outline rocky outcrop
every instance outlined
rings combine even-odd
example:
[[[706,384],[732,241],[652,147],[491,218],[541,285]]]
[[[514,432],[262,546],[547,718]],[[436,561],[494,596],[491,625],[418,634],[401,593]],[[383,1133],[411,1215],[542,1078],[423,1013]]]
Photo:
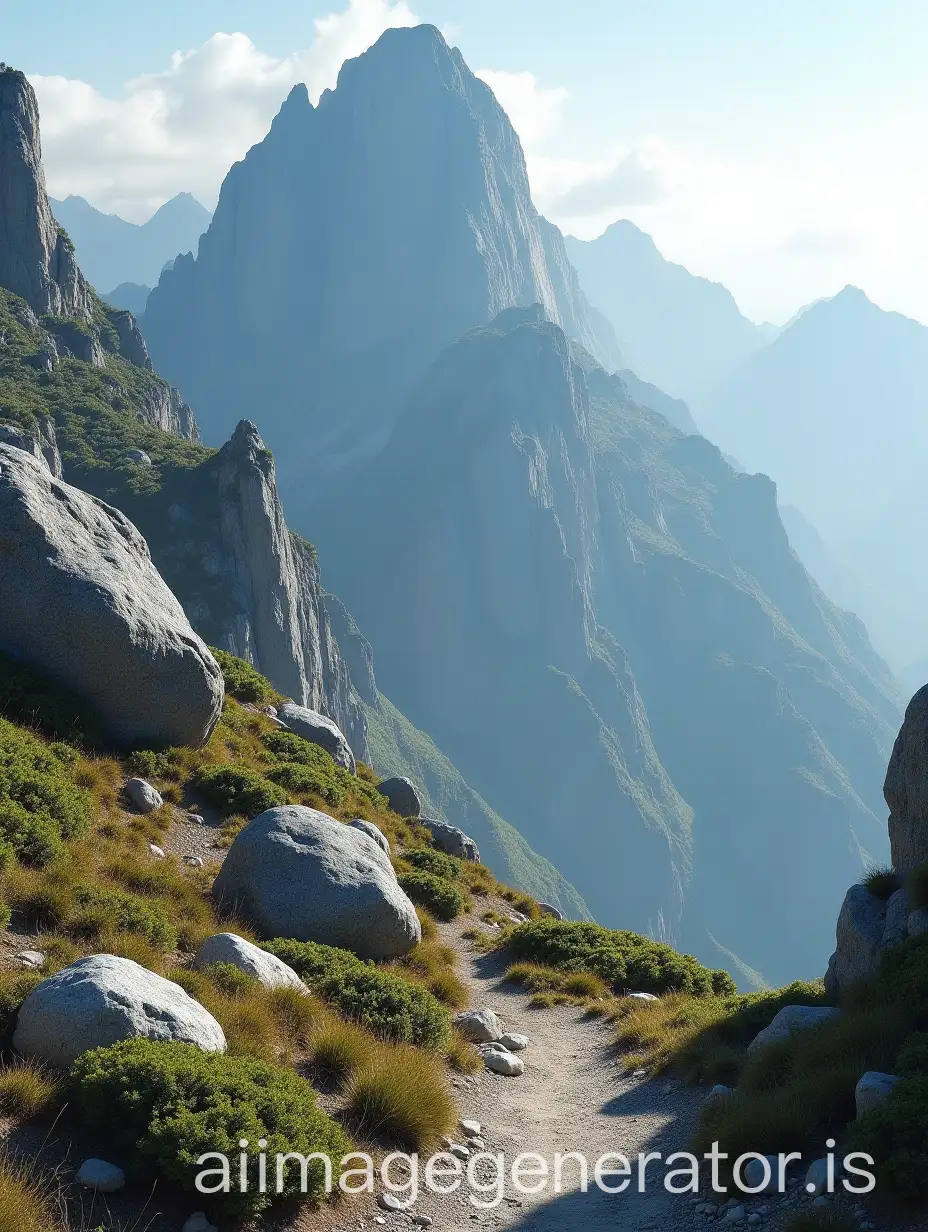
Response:
[[[839,1017],[841,1010],[831,1007],[813,1007],[797,1005],[789,1005],[780,1010],[769,1025],[757,1034],[747,1048],[749,1053],[763,1047],[780,1041],[793,1034],[817,1028]]]
[[[928,684],[915,694],[909,703],[890,758],[883,789],[885,799],[890,811],[889,828],[893,867],[904,875],[928,860]]]
[[[23,450],[45,463],[54,478],[62,478],[62,463],[56,436],[54,422],[50,416],[42,415],[37,418],[34,428],[28,429],[18,424],[0,422],[0,443]]]
[[[123,514],[52,476],[46,465],[19,449],[0,446],[0,650],[36,664],[96,709],[114,741],[127,745],[199,745],[207,739],[221,712],[223,687],[220,669],[153,565],[144,539]]]
[[[220,452],[192,470],[176,472],[163,493],[140,507],[138,515],[158,567],[183,604],[193,624],[206,640],[251,662],[294,702],[329,716],[344,733],[356,757],[369,760],[362,709],[330,626],[314,548],[288,530],[277,487],[274,460],[251,421],[243,421]]]
[[[427,829],[435,846],[445,853],[473,863],[480,862],[480,853],[474,840],[459,828],[437,819],[419,818],[420,824]]]
[[[418,818],[421,811],[421,800],[414,784],[408,778],[401,776],[394,776],[380,782],[377,787],[378,792],[386,797],[392,811],[403,817],[412,818]]]
[[[127,959],[103,953],[79,960],[38,985],[23,1002],[18,1014],[12,1044],[19,1054],[58,1068],[66,1068],[84,1052],[134,1037],[190,1043],[206,1051],[225,1052],[226,1040],[220,1024],[205,1008],[187,994],[182,987]]]
[[[370,50],[342,65],[337,86],[312,107],[304,86],[294,87],[267,135],[226,177],[214,217],[194,256],[180,257],[151,292],[142,325],[157,366],[194,404],[207,440],[221,440],[240,416],[262,406],[261,429],[278,456],[288,509],[310,474],[317,481],[380,451],[388,437],[400,398],[446,344],[508,307],[540,302],[549,316],[609,368],[624,366],[609,325],[591,313],[567,259],[561,232],[540,218],[532,202],[523,153],[516,133],[490,90],[432,26],[388,30]]]
[[[878,965],[886,928],[887,903],[873,895],[865,885],[859,884],[851,887],[847,893],[838,918],[836,933],[836,950],[830,961],[826,978],[826,987],[831,995],[874,973]]]
[[[8,69],[0,71],[0,285],[23,297],[36,313],[74,317],[89,321],[93,311],[93,293],[77,266],[72,243],[58,225],[48,202],[42,165],[38,107],[33,89],[23,73]]]
[[[351,950],[365,959],[399,958],[421,940],[421,928],[414,907],[400,887],[388,856],[367,835],[318,811],[300,806],[287,806],[270,810],[253,819],[235,838],[212,890],[217,900],[235,908],[266,938],[280,937],[319,942]]]
[[[355,773],[355,760],[348,742],[338,726],[326,716],[306,707],[298,706],[293,703],[286,703],[278,709],[277,717],[283,725],[302,738],[323,748],[332,758],[335,763],[351,773]]]

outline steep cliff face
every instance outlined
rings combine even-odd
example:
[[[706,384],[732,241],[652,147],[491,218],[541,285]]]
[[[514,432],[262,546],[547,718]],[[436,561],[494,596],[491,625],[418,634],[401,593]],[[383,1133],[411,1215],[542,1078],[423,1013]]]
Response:
[[[323,477],[383,448],[400,397],[448,342],[509,306],[541,302],[547,314],[608,366],[621,367],[621,357],[606,323],[594,321],[567,260],[561,235],[534,211],[519,140],[493,95],[432,26],[387,31],[372,49],[343,65],[337,87],[312,106],[303,87],[295,87],[266,136],[227,176],[212,224],[200,242],[198,255],[179,258],[150,295],[142,326],[157,364],[194,404],[207,440],[221,439],[250,406],[262,405],[262,430],[281,460],[281,478],[288,495],[309,475]]]
[[[577,887],[596,917],[607,924],[663,932],[716,962],[712,937],[772,980],[819,973],[827,956],[837,903],[862,866],[862,848],[878,860],[885,844],[877,789],[897,719],[893,682],[858,622],[826,601],[790,550],[769,480],[735,473],[708,441],[677,432],[662,416],[634,405],[623,382],[582,356],[541,312],[511,310],[445,351],[410,401],[384,454],[351,485],[351,500],[319,526],[328,575],[373,642],[383,689],[417,725],[429,731],[474,787]],[[350,548],[363,528],[369,569],[352,571]]]
[[[49,205],[42,168],[38,108],[35,95],[24,74],[10,69],[0,72],[0,285],[23,297],[35,312],[76,317],[89,321],[93,312],[92,291],[78,268],[72,244],[58,226]]]

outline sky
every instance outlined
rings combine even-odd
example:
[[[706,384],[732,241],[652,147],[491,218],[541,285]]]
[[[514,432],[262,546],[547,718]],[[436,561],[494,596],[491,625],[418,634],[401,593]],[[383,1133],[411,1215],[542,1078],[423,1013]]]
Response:
[[[99,208],[141,222],[175,192],[190,191],[212,209],[227,168],[262,136],[292,84],[305,80],[313,98],[335,84],[340,63],[367,48],[387,26],[432,21],[497,93],[523,141],[536,205],[565,231],[591,239],[617,218],[629,218],[652,235],[666,257],[729,287],[748,317],[782,323],[802,305],[854,283],[880,305],[928,322],[928,84],[928,7],[923,0],[575,0],[278,0],[164,0],[144,6],[109,0],[46,0],[41,6],[0,2],[0,56],[29,75],[39,96],[48,187],[54,197],[81,194]]]

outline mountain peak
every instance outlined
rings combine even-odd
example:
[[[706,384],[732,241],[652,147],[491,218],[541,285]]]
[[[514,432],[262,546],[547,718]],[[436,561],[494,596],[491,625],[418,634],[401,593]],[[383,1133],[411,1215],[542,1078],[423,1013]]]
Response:
[[[52,213],[46,190],[42,165],[38,107],[34,91],[23,73],[8,69],[0,73],[0,285],[23,297],[36,312],[90,318],[92,314],[92,294],[76,263],[73,245],[58,225]]]

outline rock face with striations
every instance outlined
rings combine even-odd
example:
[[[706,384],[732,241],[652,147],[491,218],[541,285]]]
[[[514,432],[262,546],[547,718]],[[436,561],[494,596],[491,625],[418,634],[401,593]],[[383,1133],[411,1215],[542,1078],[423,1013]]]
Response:
[[[211,654],[190,626],[183,610],[154,567],[145,540],[123,514],[52,476],[46,465],[20,449],[0,445],[0,650],[35,664],[96,708],[114,740],[124,745],[199,745],[207,739],[220,714],[223,698],[222,674]]]
[[[820,974],[830,949],[835,919],[846,887],[861,876],[860,844],[878,861],[886,846],[876,793],[896,723],[894,683],[856,620],[827,603],[790,550],[769,479],[735,473],[709,441],[676,431],[662,416],[634,405],[623,382],[585,358],[540,310],[511,309],[443,352],[409,402],[383,455],[357,474],[346,499],[317,524],[328,576],[376,648],[379,685],[419,727],[428,730],[476,789],[580,890],[599,922],[669,936],[714,966],[721,957],[711,938],[773,982]],[[363,532],[367,565],[358,571],[354,547]]]
[[[58,226],[49,205],[42,166],[38,108],[34,92],[24,74],[8,68],[0,72],[0,285],[23,297],[36,313],[90,319],[93,308],[92,291],[78,268],[71,243]]]
[[[284,694],[299,704],[328,715],[345,735],[356,757],[369,761],[362,710],[331,629],[314,548],[288,530],[278,492],[274,461],[253,423],[242,420],[227,445],[196,468],[176,472],[167,490],[140,506],[136,515],[160,570],[204,639],[253,663]]]
[[[541,302],[549,316],[611,368],[623,366],[611,329],[591,314],[567,260],[562,236],[535,211],[519,139],[492,93],[432,26],[388,30],[369,51],[343,64],[335,91],[326,91],[314,108],[303,85],[294,88],[264,139],[230,170],[197,256],[180,256],[151,293],[142,325],[156,365],[194,403],[206,440],[222,439],[236,417],[262,405],[262,430],[280,459],[287,506],[292,512],[306,477],[332,475],[357,457],[374,455],[387,439],[399,396],[447,343],[509,306]]]

